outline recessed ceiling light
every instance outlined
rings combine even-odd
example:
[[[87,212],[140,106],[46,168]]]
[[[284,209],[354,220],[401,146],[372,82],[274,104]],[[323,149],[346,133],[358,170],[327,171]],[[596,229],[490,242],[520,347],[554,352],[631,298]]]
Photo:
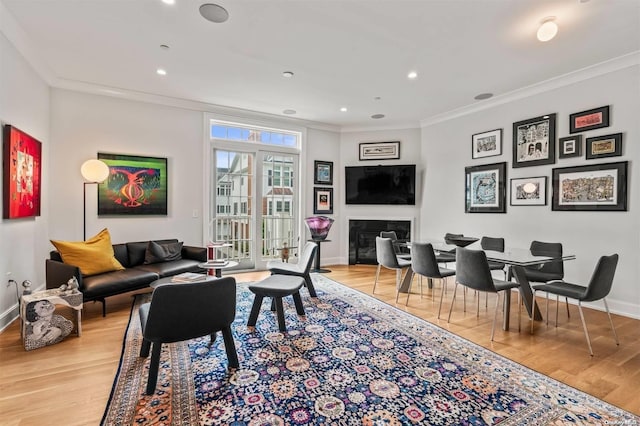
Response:
[[[340,110],[342,112],[347,112],[347,107],[341,107]]]
[[[474,99],[479,100],[483,100],[491,98],[494,95],[491,93],[481,93],[474,97]]]
[[[167,73],[165,69],[159,68],[158,68],[156,72],[159,75],[163,76],[167,75]]]
[[[555,21],[555,17],[552,16],[544,18],[537,32],[537,37],[539,41],[544,42],[549,41],[555,37],[558,31],[558,27]]]
[[[282,76],[286,78],[290,78],[294,76],[294,73],[291,71],[284,71],[282,74]]]
[[[383,114],[375,114],[370,117],[373,119],[381,119],[385,117],[385,115]]]
[[[165,44],[161,44],[160,47],[163,50],[169,50],[170,48],[169,46]]]
[[[171,5],[175,4],[175,0],[162,0],[162,2],[166,4]]]
[[[374,100],[378,101],[382,99],[380,96],[377,96],[373,98]]]
[[[293,115],[296,114],[296,111],[292,109],[285,109],[284,111],[283,109],[283,114],[289,115]]]
[[[407,76],[408,79],[416,79],[418,75],[416,71],[410,71]]]
[[[219,5],[210,3],[208,3],[200,6],[199,10],[201,15],[206,19],[212,22],[217,23],[222,23],[227,21],[229,17],[229,13],[226,9]]]

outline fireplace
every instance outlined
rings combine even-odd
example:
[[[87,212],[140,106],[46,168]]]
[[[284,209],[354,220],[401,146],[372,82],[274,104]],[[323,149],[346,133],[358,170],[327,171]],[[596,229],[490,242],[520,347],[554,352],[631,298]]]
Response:
[[[410,240],[411,236],[411,220],[355,220],[349,220],[349,264],[377,264],[376,257],[375,237],[380,235],[380,231],[395,231],[399,240]]]

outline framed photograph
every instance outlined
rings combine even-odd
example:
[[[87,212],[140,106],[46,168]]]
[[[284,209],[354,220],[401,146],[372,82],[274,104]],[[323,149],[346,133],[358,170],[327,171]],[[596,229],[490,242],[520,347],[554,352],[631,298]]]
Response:
[[[628,162],[620,162],[572,167],[558,168],[553,168],[553,195],[552,210],[585,211],[627,211],[627,168]]]
[[[562,159],[563,158],[578,157],[582,155],[582,135],[576,135],[568,137],[559,138],[559,158]]]
[[[586,138],[586,159],[593,159],[620,156],[622,155],[622,133],[618,133],[609,135]]]
[[[506,213],[505,198],[506,166],[506,162],[497,163],[478,166],[465,167],[465,213]]]
[[[315,160],[314,163],[314,184],[329,185],[333,185],[333,162],[323,161],[319,161]]]
[[[109,168],[109,178],[98,185],[98,215],[167,215],[168,187],[167,158],[161,158],[117,154],[98,153],[98,159],[106,163]]]
[[[4,142],[3,157],[3,219],[13,219],[40,216],[41,208],[41,181],[42,153],[41,142],[11,125],[5,125],[3,138]]]
[[[607,127],[610,125],[609,118],[609,105],[572,114],[570,114],[570,133],[574,133],[601,128]]]
[[[547,188],[547,176],[541,176],[539,177],[518,178],[509,180],[511,184],[510,197],[510,205],[515,206],[543,206],[547,204],[546,188]]]
[[[333,214],[333,188],[314,187],[314,214]]]
[[[367,143],[359,143],[359,160],[375,160],[398,159],[400,158],[400,141],[395,141],[391,142]]]
[[[497,129],[472,135],[472,159],[488,157],[502,155],[502,133],[503,129]]]
[[[513,162],[512,167],[517,168],[522,167],[542,165],[555,163],[555,139],[556,115],[555,113],[513,123]]]

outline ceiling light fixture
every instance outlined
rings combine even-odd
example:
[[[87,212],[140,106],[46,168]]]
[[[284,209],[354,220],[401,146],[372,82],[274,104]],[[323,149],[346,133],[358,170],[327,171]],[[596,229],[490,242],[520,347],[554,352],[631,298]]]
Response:
[[[347,112],[347,107],[341,107],[340,110],[342,112]]]
[[[375,114],[370,117],[373,119],[381,119],[385,117],[385,115],[383,114]]]
[[[163,76],[167,75],[167,71],[164,69],[160,68],[159,67],[156,71],[157,74]]]
[[[537,37],[539,41],[544,42],[549,41],[555,37],[558,31],[558,26],[555,21],[555,17],[553,16],[548,17],[544,18],[537,32]]]
[[[285,109],[284,111],[283,109],[283,114],[289,115],[293,115],[296,114],[296,111],[292,109]]]
[[[412,80],[417,78],[418,75],[416,71],[410,71],[407,76],[407,78]]]
[[[491,93],[481,93],[474,97],[475,100],[483,100],[491,98],[494,95]]]
[[[229,17],[229,13],[226,9],[219,5],[210,3],[207,3],[200,6],[199,11],[202,16],[209,21],[216,23],[223,23],[227,21]]]
[[[163,50],[169,50],[170,48],[169,46],[165,44],[161,44],[160,47]]]
[[[172,5],[175,4],[175,0],[162,0],[162,2],[168,5]]]
[[[282,76],[286,78],[290,78],[294,76],[294,73],[291,71],[284,71],[282,74]]]

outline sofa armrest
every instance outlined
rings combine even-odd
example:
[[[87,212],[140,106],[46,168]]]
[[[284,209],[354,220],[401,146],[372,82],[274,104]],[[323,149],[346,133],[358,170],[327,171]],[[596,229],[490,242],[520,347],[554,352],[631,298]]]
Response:
[[[203,247],[187,246],[182,246],[182,257],[186,259],[196,260],[202,262],[207,262],[207,249]]]
[[[78,281],[80,290],[82,290],[83,286],[82,275],[79,268],[75,266],[54,260],[46,259],[46,288],[48,289],[57,288],[66,283],[71,278],[75,276]]]

